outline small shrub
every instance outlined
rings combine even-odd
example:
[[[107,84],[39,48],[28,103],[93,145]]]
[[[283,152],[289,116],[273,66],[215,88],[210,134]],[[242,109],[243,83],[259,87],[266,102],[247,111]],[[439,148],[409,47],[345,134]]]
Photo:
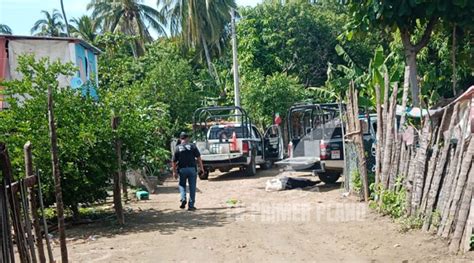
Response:
[[[421,228],[423,225],[423,220],[421,217],[417,216],[409,216],[411,217],[406,217],[400,218],[399,222],[401,225],[401,231],[403,232],[407,232],[414,229],[421,229]]]
[[[360,193],[363,187],[361,178],[360,173],[358,170],[354,170],[351,175],[352,181],[353,190],[356,192]],[[371,186],[375,183],[375,174],[376,173],[368,172],[368,182],[369,186]],[[372,186],[368,189],[371,190]]]

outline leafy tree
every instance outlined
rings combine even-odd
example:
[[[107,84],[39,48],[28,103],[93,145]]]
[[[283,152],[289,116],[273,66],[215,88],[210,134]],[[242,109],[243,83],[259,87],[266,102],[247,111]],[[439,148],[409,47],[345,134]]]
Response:
[[[284,73],[275,73],[272,75],[264,77],[261,72],[258,71],[246,74],[242,80],[243,85],[242,92],[242,100],[244,108],[249,112],[254,120],[263,127],[272,123],[273,117],[278,112],[282,118],[285,118],[288,110],[294,103],[299,102],[306,98],[308,94],[299,82],[297,78],[289,76]]]
[[[82,17],[76,18],[71,19],[70,31],[71,31],[73,36],[80,38],[91,43],[94,43],[97,36],[97,33],[99,24],[90,17],[86,15],[83,15]]]
[[[412,92],[413,105],[419,106],[419,88],[417,78],[417,71],[416,56],[429,42],[436,24],[442,20],[448,22],[454,22],[460,24],[467,25],[472,24],[472,14],[474,10],[474,2],[466,0],[455,1],[431,0],[409,1],[380,1],[358,0],[349,1],[353,16],[352,29],[365,30],[379,29],[392,31],[395,29],[399,31],[405,54],[406,59],[406,63],[410,68],[410,84]]]
[[[8,25],[2,24],[0,24],[0,34],[5,34],[10,35],[12,34],[12,30],[11,29]]]
[[[242,19],[238,24],[239,48],[239,57],[243,74],[258,69],[265,75],[271,75],[276,72],[284,72],[291,75],[296,75],[304,86],[322,86],[325,82],[328,62],[337,63],[340,59],[333,48],[338,42],[337,37],[342,31],[343,21],[340,17],[328,10],[323,10],[316,6],[308,3],[291,3],[285,4],[268,2],[257,6],[241,10]],[[365,54],[362,58],[366,60]]]
[[[39,36],[50,36],[54,37],[63,36],[67,36],[64,32],[65,26],[63,22],[63,18],[59,11],[55,9],[50,13],[48,11],[42,10],[41,13],[46,17],[36,21],[31,30],[31,34]]]
[[[199,47],[203,49],[210,74],[216,78],[212,64],[209,46],[217,46],[219,49],[219,43],[231,18],[230,11],[236,7],[235,0],[207,0],[203,3],[198,0],[187,0],[183,1],[167,0],[158,0],[158,5],[162,7],[161,13],[168,19],[170,24],[171,34],[175,36],[180,35],[187,46],[192,48]]]
[[[51,171],[51,160],[49,143],[47,109],[47,86],[52,85],[54,94],[58,141],[64,202],[77,215],[79,204],[87,204],[106,199],[107,194],[108,178],[114,166],[114,154],[111,142],[111,134],[110,121],[107,117],[107,110],[90,98],[81,96],[81,92],[68,88],[59,88],[57,79],[59,75],[71,75],[77,70],[70,64],[63,65],[59,62],[51,62],[46,59],[36,61],[32,56],[20,57],[18,71],[22,73],[24,79],[3,83],[8,100],[9,108],[0,112],[0,140],[5,141],[9,146],[16,177],[23,174],[24,165],[21,150],[23,144],[29,140],[33,145],[34,162],[40,171],[43,178],[46,202],[51,205],[54,201],[54,184]]]
[[[150,42],[153,40],[148,29],[149,26],[160,34],[165,34],[164,26],[166,22],[163,15],[155,9],[147,5],[143,4],[138,0],[92,0],[87,6],[87,10],[92,10],[92,18],[102,23],[103,30],[111,32],[121,32],[127,35],[132,36],[137,35],[141,37],[135,41],[135,55],[141,55],[144,53],[145,43]]]

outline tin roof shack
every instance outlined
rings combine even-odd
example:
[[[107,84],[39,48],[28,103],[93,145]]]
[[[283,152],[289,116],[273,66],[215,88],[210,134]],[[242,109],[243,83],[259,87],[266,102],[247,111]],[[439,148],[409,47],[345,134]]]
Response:
[[[0,35],[0,80],[4,80],[21,79],[22,77],[20,73],[16,71],[18,64],[18,59],[21,55],[28,54],[33,54],[37,59],[47,57],[52,61],[58,60],[64,63],[72,62],[79,69],[75,76],[71,77],[61,76],[58,80],[61,87],[71,86],[72,77],[77,77],[81,79],[83,83],[92,82],[97,88],[98,84],[98,73],[97,75],[99,49],[82,40],[76,38],[62,37],[46,37],[28,36],[6,35]],[[0,94],[0,109],[7,107]]]

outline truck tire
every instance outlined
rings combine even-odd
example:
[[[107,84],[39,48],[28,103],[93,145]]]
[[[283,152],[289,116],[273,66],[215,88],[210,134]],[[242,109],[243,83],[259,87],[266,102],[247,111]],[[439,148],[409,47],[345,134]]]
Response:
[[[209,174],[209,170],[205,169],[203,173],[199,173],[198,175],[201,180],[208,180]]]
[[[252,176],[256,175],[256,166],[255,157],[251,157],[251,161],[249,165],[247,165],[244,169],[244,174],[247,176]]]
[[[318,175],[320,180],[327,184],[332,184],[336,183],[339,178],[341,174],[342,173],[336,172],[326,172],[324,173],[319,173]]]

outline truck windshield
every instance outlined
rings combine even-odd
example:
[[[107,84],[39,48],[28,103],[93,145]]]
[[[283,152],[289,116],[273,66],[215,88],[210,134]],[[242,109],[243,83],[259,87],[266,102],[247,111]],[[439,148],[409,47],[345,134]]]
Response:
[[[243,127],[228,126],[222,127],[224,126],[214,126],[210,128],[209,137],[207,138],[211,140],[215,140],[217,139],[222,140],[231,139],[233,135],[234,131],[236,133],[236,137],[239,138],[243,138]]]

